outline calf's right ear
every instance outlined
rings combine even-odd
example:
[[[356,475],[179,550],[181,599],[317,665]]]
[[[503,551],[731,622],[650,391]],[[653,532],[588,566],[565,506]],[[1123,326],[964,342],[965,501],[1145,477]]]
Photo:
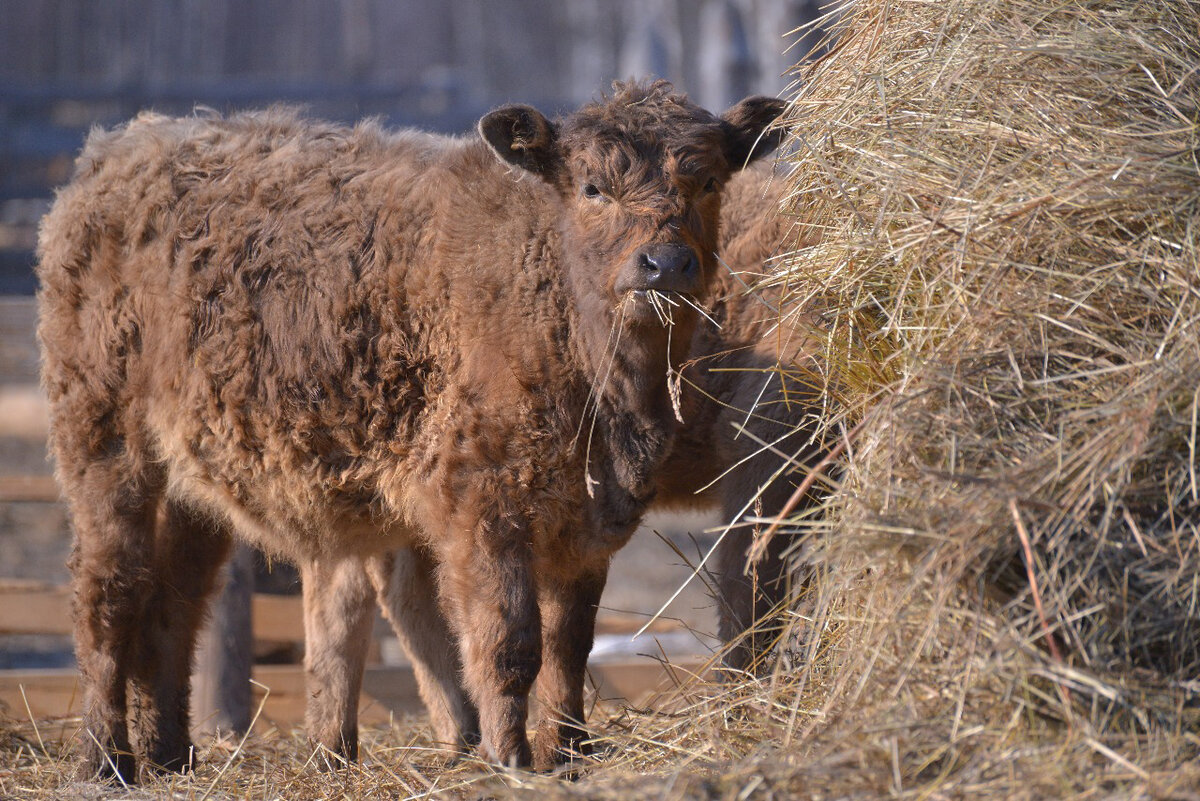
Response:
[[[558,166],[557,132],[555,126],[538,111],[528,105],[507,105],[486,114],[478,124],[479,132],[492,151],[501,161],[521,168],[549,181],[553,179]]]

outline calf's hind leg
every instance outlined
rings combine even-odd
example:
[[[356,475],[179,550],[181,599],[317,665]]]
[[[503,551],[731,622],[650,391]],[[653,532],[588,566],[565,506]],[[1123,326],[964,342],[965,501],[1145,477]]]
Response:
[[[791,537],[781,532],[775,533],[758,562],[749,565],[748,557],[761,528],[741,522],[730,530],[718,546],[719,637],[727,646],[724,662],[732,670],[761,674],[768,665],[770,652],[780,633],[779,621],[772,617],[805,589],[809,570],[798,567],[791,573],[786,551],[794,544]],[[788,473],[771,478],[781,467],[770,454],[759,454],[740,476],[731,476],[723,489],[723,518],[731,521],[742,511],[746,498],[753,498],[760,484],[766,484],[759,499],[763,517],[774,518],[786,507],[795,489]],[[798,514],[819,502],[811,490],[791,513]]]
[[[429,713],[437,741],[456,751],[464,751],[479,740],[479,714],[462,684],[462,665],[457,645],[440,603],[434,578],[436,569],[432,559],[421,547],[401,548],[391,555],[370,560],[367,565],[383,612],[411,660],[421,697]]]
[[[322,748],[329,767],[336,767],[344,760],[357,760],[358,746],[357,713],[375,603],[375,595],[362,559],[350,557],[339,561],[311,561],[301,566],[305,637],[305,687],[308,698],[306,710],[306,728],[311,741]]]
[[[175,501],[167,500],[159,513],[153,552],[152,582],[129,670],[131,734],[136,751],[144,759],[143,770],[184,770],[190,765],[192,753],[189,728],[190,676],[196,637],[220,569],[227,556],[231,540],[226,526]]]
[[[76,650],[82,688],[81,774],[85,777],[115,778],[129,782],[135,781],[135,765],[127,725],[127,681],[151,583],[150,559],[157,497],[154,491],[119,459],[96,460],[78,467],[59,449],[60,473],[70,505],[75,538],[69,565],[72,575],[72,605]]]
[[[742,523],[728,532],[718,547],[718,556],[719,637],[726,646],[724,661],[726,668],[757,674],[762,672],[776,636],[770,617],[773,612],[777,612],[790,595],[784,550],[791,544],[784,535],[775,535],[761,561],[752,565],[747,564],[747,557],[754,542],[755,530]]]

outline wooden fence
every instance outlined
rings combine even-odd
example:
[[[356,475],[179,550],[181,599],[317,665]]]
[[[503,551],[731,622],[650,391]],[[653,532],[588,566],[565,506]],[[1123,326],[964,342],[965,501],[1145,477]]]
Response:
[[[589,665],[589,680],[599,698],[642,705],[655,693],[686,681],[706,669],[706,658],[695,654],[675,655],[670,663],[653,656],[626,654],[592,661]],[[80,714],[78,674],[74,669],[0,670],[0,706],[10,717],[40,719],[70,717]],[[29,581],[0,580],[0,634],[71,634],[69,611],[69,590],[63,586]],[[254,665],[251,706],[260,723],[290,728],[302,722],[305,704],[303,667],[298,664],[272,665]],[[360,719],[364,724],[385,723],[393,716],[423,713],[413,672],[408,664],[383,664],[376,662],[367,666],[360,705]],[[304,642],[300,597],[254,594],[252,604],[253,636],[257,642]],[[638,619],[616,615],[601,615],[596,628],[599,635],[631,635],[638,625]],[[656,626],[659,636],[672,633],[672,625]]]

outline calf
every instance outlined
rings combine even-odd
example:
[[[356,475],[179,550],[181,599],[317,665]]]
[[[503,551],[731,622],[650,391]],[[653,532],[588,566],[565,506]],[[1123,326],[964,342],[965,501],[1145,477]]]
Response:
[[[207,596],[233,534],[300,564],[306,575],[311,719],[327,721],[323,706],[356,695],[360,672],[321,660],[328,644],[359,641],[367,619],[354,603],[363,561],[405,548],[429,566],[412,580],[419,603],[436,603],[456,652],[485,757],[502,764],[529,765],[533,756],[525,731],[529,690],[540,669],[547,714],[537,739],[537,763],[550,765],[581,737],[583,672],[610,555],[627,540],[649,501],[677,429],[668,376],[686,357],[698,316],[683,299],[703,299],[714,279],[721,189],[732,173],[776,144],[779,133],[763,134],[783,107],[778,100],[751,97],[716,118],[661,83],[618,85],[613,96],[553,123],[528,106],[505,106],[481,119],[478,137],[458,139],[302,121],[288,111],[175,120],[148,114],[115,131],[94,133],[40,230],[38,271],[43,382],[51,406],[51,444],[76,534],[71,563],[76,641],[83,691],[85,772],[133,779],[137,769],[184,768],[188,757],[188,667]],[[312,734],[331,750],[353,757],[357,743],[350,722]],[[665,326],[655,308],[668,296],[680,304]]]
[[[693,336],[690,361],[682,367],[681,419],[671,450],[656,472],[655,507],[716,509],[725,521],[736,522],[747,515],[773,517],[782,512],[820,449],[812,437],[829,401],[822,389],[815,308],[795,310],[780,328],[780,289],[746,290],[771,271],[770,259],[797,245],[797,232],[780,210],[782,194],[779,180],[768,170],[750,169],[730,178],[723,197],[718,254],[723,265],[714,279],[713,300]],[[353,609],[362,629],[357,641],[340,632],[332,638],[324,622],[311,619],[307,628],[309,657],[327,666],[326,676],[360,676],[369,620],[376,599],[409,655],[438,740],[454,745],[476,737],[478,722],[469,694],[462,684],[457,651],[441,611],[433,602],[436,565],[421,548],[405,548],[390,556],[365,560],[357,574],[348,562],[336,582],[305,574],[307,609]],[[757,527],[736,523],[723,535],[717,549],[716,567],[719,634],[727,646],[724,663],[735,672],[758,670],[774,637],[760,626],[763,618],[789,596],[783,552],[790,543],[786,537],[772,538],[762,560],[746,564]],[[343,679],[325,684],[327,690],[310,710],[310,727],[332,739],[353,737],[359,684]],[[539,677],[553,699],[554,675]]]
[[[719,254],[724,267],[714,281],[709,318],[698,325],[691,346],[692,359],[682,370],[682,418],[671,452],[658,473],[655,507],[713,509],[728,526],[717,545],[715,571],[719,637],[725,645],[724,664],[736,673],[761,671],[775,636],[763,619],[801,588],[791,586],[783,555],[793,542],[785,536],[771,537],[761,558],[748,562],[750,548],[764,527],[744,522],[742,518],[772,519],[781,514],[825,448],[815,436],[835,399],[826,389],[826,371],[820,361],[822,329],[818,302],[797,303],[779,284],[748,290],[776,271],[776,259],[804,243],[793,218],[781,213],[784,180],[766,170],[751,169],[730,180],[723,200]],[[820,493],[811,490],[791,507],[797,513],[812,505]],[[794,571],[804,582],[805,570]]]

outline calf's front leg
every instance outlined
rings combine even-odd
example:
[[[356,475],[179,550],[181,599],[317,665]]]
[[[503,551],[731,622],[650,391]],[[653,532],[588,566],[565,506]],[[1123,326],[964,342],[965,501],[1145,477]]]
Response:
[[[340,759],[357,760],[358,745],[357,712],[374,608],[375,594],[362,559],[348,558],[340,561],[311,561],[301,566],[306,645],[305,650],[306,728],[310,740],[334,758],[334,767]]]
[[[467,543],[448,536],[440,554],[440,588],[460,647],[466,688],[478,710],[481,739],[480,747],[483,757],[504,766],[527,767],[531,764],[531,752],[525,730],[528,713],[528,697],[541,663],[541,629],[529,536],[515,527],[499,531],[487,524],[478,525]]]
[[[574,756],[585,753],[584,705],[583,698],[587,660],[593,645],[596,613],[607,575],[607,563],[577,575],[565,577],[547,577],[541,589],[541,605],[543,628],[543,665],[538,678],[536,695],[541,704],[542,710],[534,744],[534,767],[539,770],[548,770]]]

